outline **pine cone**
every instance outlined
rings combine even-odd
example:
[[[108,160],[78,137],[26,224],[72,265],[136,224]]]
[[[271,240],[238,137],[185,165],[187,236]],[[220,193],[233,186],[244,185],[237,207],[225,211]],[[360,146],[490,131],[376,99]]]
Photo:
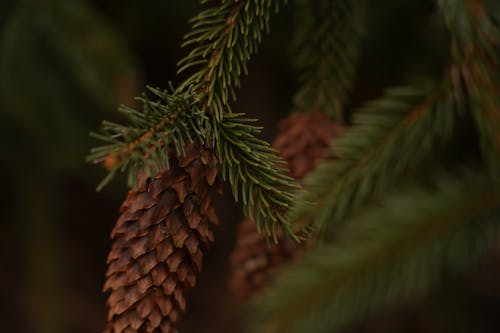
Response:
[[[235,296],[244,299],[259,291],[281,266],[299,256],[305,249],[305,243],[297,244],[291,244],[281,230],[277,230],[278,244],[273,243],[267,244],[263,237],[259,234],[255,225],[250,219],[244,219],[237,228],[237,235],[236,244],[229,260],[230,272],[229,287]],[[332,140],[341,134],[342,130],[338,123],[332,122],[323,112],[315,112],[311,113],[293,113],[281,122],[278,129],[278,134],[273,143],[273,147],[278,150],[279,154],[286,162],[291,176],[299,180],[308,172],[315,168],[324,155]]]
[[[325,114],[317,111],[309,113],[293,113],[281,121],[278,128],[278,133],[272,145],[278,151],[280,156],[287,162],[287,166],[290,171],[290,176],[297,180],[302,179],[306,173],[314,169],[323,158],[326,150],[331,144],[333,139],[341,135],[342,129],[338,123],[334,122]]]
[[[108,267],[104,291],[111,291],[107,303],[109,308],[107,324],[104,333],[138,332],[161,333],[178,332],[175,327],[186,308],[185,293],[196,284],[196,275],[201,270],[204,251],[213,240],[213,235],[209,228],[210,223],[218,223],[212,204],[210,191],[217,181],[217,161],[215,155],[210,151],[191,144],[185,147],[186,156],[171,159],[170,169],[144,181],[135,189],[130,191],[121,207],[121,213],[111,235],[114,242],[108,257]]]

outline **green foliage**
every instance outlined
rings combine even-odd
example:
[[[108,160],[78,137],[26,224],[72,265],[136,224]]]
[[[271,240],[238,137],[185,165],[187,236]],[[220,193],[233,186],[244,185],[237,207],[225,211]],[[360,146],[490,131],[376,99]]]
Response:
[[[480,253],[498,238],[500,223],[500,193],[498,184],[490,182],[482,176],[465,176],[458,180],[440,174],[433,189],[414,187],[394,193],[381,204],[364,210],[356,216],[346,221],[345,225],[337,230],[337,242],[329,245],[321,245],[308,254],[305,259],[278,278],[273,288],[264,293],[262,302],[258,302],[254,319],[255,326],[252,331],[261,333],[296,332],[339,332],[350,324],[357,323],[380,311],[412,301],[427,293],[451,274],[461,272],[469,266]]]
[[[250,58],[257,50],[264,32],[269,30],[269,20],[271,11],[279,9],[280,0],[228,0],[201,12],[191,20],[192,26],[192,31],[186,35],[183,46],[196,45],[185,58],[179,62],[179,72],[183,72],[189,69],[194,72],[178,87],[178,91],[193,89],[201,92],[201,104],[204,110],[208,108],[218,121],[222,121],[223,115],[231,112],[229,104],[230,98],[236,100],[236,88],[240,86],[240,79],[242,74],[247,74],[247,64]],[[208,0],[201,3],[212,2]]]
[[[169,157],[168,159],[169,147],[173,147],[178,155],[184,154],[184,145],[188,142],[197,142],[202,143],[211,135],[206,132],[208,118],[198,108],[193,92],[182,94],[157,89],[149,88],[149,90],[156,99],[151,101],[145,93],[139,100],[142,104],[142,111],[123,106],[118,109],[123,113],[128,121],[128,126],[107,121],[102,124],[102,134],[93,133],[92,135],[108,144],[91,150],[87,160],[96,163],[104,161],[110,173],[101,183],[97,189],[101,189],[112,177],[118,169],[127,169],[129,173],[129,186],[135,186],[137,182],[137,177],[140,171],[148,175],[155,175],[161,170],[168,169]]]
[[[498,26],[483,13],[478,22],[468,17],[464,2],[459,2],[455,5],[446,8],[448,25],[458,32],[453,41],[453,63],[443,83],[427,93],[415,88],[399,88],[388,92],[385,97],[370,104],[355,113],[352,126],[344,136],[336,141],[335,149],[343,158],[339,161],[332,161],[324,163],[304,181],[309,192],[303,192],[292,212],[294,218],[312,217],[318,226],[329,234],[353,211],[375,197],[382,195],[388,190],[419,170],[423,163],[429,160],[449,142],[461,114],[465,112],[465,103],[469,102],[479,128],[484,155],[492,172],[500,171],[499,156],[500,105],[498,96],[499,80],[498,65],[500,61],[498,50]]]
[[[449,28],[453,33],[453,50],[454,62],[469,96],[469,100],[479,133],[484,158],[488,165],[490,172],[500,178],[500,73],[498,69],[500,65],[500,12],[491,10],[486,6],[458,0],[454,2],[446,1],[440,1],[441,7]]]
[[[192,19],[192,31],[186,35],[184,45],[194,45],[189,54],[179,62],[179,73],[189,72],[183,83],[169,91],[151,90],[156,100],[142,99],[142,111],[122,107],[129,125],[105,123],[102,138],[108,144],[94,150],[90,160],[104,161],[113,174],[117,169],[128,170],[132,184],[139,170],[153,173],[168,166],[169,153],[181,154],[185,142],[196,141],[216,151],[223,178],[229,181],[235,200],[242,200],[246,213],[255,221],[260,231],[269,236],[274,237],[277,224],[293,237],[293,228],[286,218],[292,204],[291,220],[309,221],[323,232],[317,246],[304,261],[284,274],[257,304],[254,330],[260,332],[322,332],[337,331],[382,309],[387,309],[399,302],[417,299],[442,281],[447,274],[463,271],[498,232],[500,197],[498,182],[494,177],[465,175],[460,179],[434,172],[440,164],[447,162],[459,130],[465,125],[469,131],[477,130],[485,163],[479,160],[474,171],[478,174],[487,169],[493,175],[498,172],[499,141],[498,74],[498,16],[487,14],[481,1],[451,0],[439,2],[452,36],[451,62],[439,83],[390,88],[384,96],[354,112],[353,124],[342,138],[336,140],[334,149],[340,160],[326,160],[305,181],[306,191],[294,196],[295,184],[279,166],[282,162],[266,142],[256,138],[261,129],[243,114],[233,113],[230,107],[250,58],[257,50],[264,32],[268,31],[271,11],[279,7],[280,1],[262,0],[227,0],[213,5]],[[340,119],[351,86],[361,30],[362,1],[345,1],[299,0],[295,62],[301,85],[295,99],[296,109],[321,109]],[[417,183],[423,173],[434,180],[434,188],[417,184],[408,188],[409,178]],[[475,118],[476,129],[462,120]]]
[[[320,164],[316,170],[306,177],[305,186],[308,191],[302,192],[292,212],[292,216],[297,219],[314,218],[316,226],[329,234],[353,212],[375,196],[380,196],[416,171],[420,166],[444,146],[451,136],[456,115],[454,111],[455,98],[451,91],[450,83],[447,81],[435,87],[402,87],[389,89],[383,97],[368,104],[354,115],[353,124],[344,135],[335,141],[335,151],[341,156],[341,160],[331,160]]]
[[[272,287],[256,301],[252,332],[338,332],[375,314],[418,299],[443,282],[448,276],[465,271],[486,248],[500,236],[500,187],[498,181],[500,166],[500,101],[499,97],[500,59],[499,9],[490,2],[461,0],[438,1],[451,33],[451,62],[441,83],[433,87],[408,87],[391,89],[381,98],[354,113],[353,125],[342,138],[335,140],[335,151],[342,159],[323,162],[305,181],[307,191],[298,197],[292,211],[292,218],[310,221],[324,233],[317,240],[317,246],[305,259],[277,278]],[[470,148],[480,150],[474,168],[468,175],[458,171],[471,164],[453,156],[454,146],[463,132],[478,134],[469,140]],[[441,163],[459,177],[436,172]],[[434,187],[424,186],[432,174]]]
[[[257,120],[244,118],[242,114],[225,114],[221,127],[216,151],[219,159],[222,163],[222,174],[224,178],[229,180],[233,189],[234,197],[238,200],[238,187],[241,187],[241,195],[246,215],[252,218],[255,222],[259,231],[269,236],[275,236],[275,227],[277,222],[289,237],[295,235],[287,219],[287,210],[294,198],[290,191],[293,187],[293,180],[285,174],[286,170],[277,166],[285,163],[282,159],[276,156],[275,152],[268,143],[253,136],[260,132],[261,128],[249,124]]]
[[[316,0],[296,0],[295,17],[295,30],[293,44],[292,61],[297,71],[301,86],[294,99],[296,109],[304,111],[311,110],[321,110],[330,114],[337,120],[343,120],[343,106],[348,96],[354,76],[362,31],[364,0],[346,1]]]
[[[221,165],[221,172],[224,179],[229,180],[235,199],[242,198],[246,213],[252,217],[261,231],[270,236],[275,236],[276,222],[292,238],[296,238],[286,217],[286,211],[293,201],[292,191],[295,187],[293,180],[284,175],[287,171],[274,166],[283,163],[267,143],[255,137],[261,128],[249,125],[250,120],[239,114],[233,114],[229,106],[229,96],[235,99],[241,76],[247,72],[247,62],[262,40],[262,32],[269,30],[269,19],[272,9],[278,10],[280,1],[261,0],[233,1],[223,2],[203,11],[192,20],[192,31],[186,35],[184,45],[197,45],[179,64],[179,72],[194,71],[182,84],[170,92],[152,90],[158,99],[152,102],[143,97],[143,107],[140,111],[125,107],[120,109],[127,116],[128,124],[124,125],[107,122],[103,123],[103,134],[95,136],[107,143],[103,146],[93,149],[88,159],[95,162],[104,162],[110,172],[101,184],[100,188],[109,181],[117,170],[128,171],[130,185],[134,185],[139,169],[151,174],[167,167],[171,146],[177,154],[182,154],[184,142],[195,141],[215,150]]]

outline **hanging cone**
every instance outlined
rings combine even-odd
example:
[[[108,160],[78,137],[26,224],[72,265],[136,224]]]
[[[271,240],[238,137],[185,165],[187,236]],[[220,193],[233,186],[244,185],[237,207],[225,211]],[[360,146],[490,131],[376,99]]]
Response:
[[[287,166],[290,172],[290,176],[297,180],[301,180],[305,174],[313,170],[324,157],[326,150],[332,143],[333,139],[342,134],[342,127],[337,123],[331,120],[327,115],[318,111],[309,113],[293,113],[281,121],[278,128],[278,133],[272,145],[277,150],[279,155],[287,162]]]
[[[278,244],[273,243],[267,244],[264,238],[259,234],[255,225],[250,219],[244,219],[237,228],[236,244],[229,260],[230,272],[229,287],[235,296],[241,299],[245,299],[258,292],[273,274],[285,263],[300,255],[305,249],[304,242],[300,244],[291,244],[279,228],[277,234]],[[273,147],[278,150],[279,155],[286,161],[292,177],[299,180],[308,172],[315,168],[325,154],[333,139],[341,134],[342,130],[338,124],[332,121],[323,112],[313,112],[311,113],[293,113],[281,122],[278,129],[278,134],[273,143]]]
[[[204,251],[213,240],[213,235],[209,228],[210,223],[218,223],[212,204],[210,191],[217,181],[217,159],[211,151],[190,144],[185,147],[186,156],[172,159],[170,169],[142,182],[138,188],[130,191],[121,207],[121,213],[111,235],[114,242],[107,261],[108,267],[104,291],[110,292],[107,303],[109,308],[107,324],[104,333],[138,332],[161,333],[177,332],[176,325],[186,308],[185,293],[196,284],[196,274],[201,270]]]

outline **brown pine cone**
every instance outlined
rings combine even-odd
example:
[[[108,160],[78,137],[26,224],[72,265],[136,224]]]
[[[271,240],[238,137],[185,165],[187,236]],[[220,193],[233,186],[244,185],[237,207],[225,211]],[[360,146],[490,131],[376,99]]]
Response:
[[[186,308],[185,293],[196,284],[196,274],[200,272],[202,266],[203,252],[213,240],[213,235],[209,228],[209,224],[218,222],[213,208],[210,191],[217,181],[217,161],[215,155],[209,150],[190,144],[185,147],[186,156],[171,159],[170,169],[144,181],[138,188],[130,191],[121,207],[121,214],[111,234],[114,243],[107,259],[108,267],[104,291],[111,291],[107,303],[109,308],[107,324],[104,333],[138,332],[159,333],[178,332],[175,327]]]
[[[272,145],[277,150],[279,155],[287,162],[287,166],[290,171],[290,176],[297,180],[303,179],[304,175],[315,168],[319,162],[323,159],[325,151],[330,145],[333,139],[341,135],[342,131],[342,127],[337,123],[333,121],[323,112],[316,111],[309,113],[293,113],[281,121],[278,127],[278,133]]]
[[[305,242],[298,244],[291,244],[282,231],[278,229],[277,236],[278,244],[272,243],[267,244],[263,237],[259,234],[255,225],[250,219],[244,219],[238,227],[235,247],[229,259],[230,272],[229,287],[235,296],[241,299],[246,299],[261,289],[272,275],[284,264],[299,256],[305,249]],[[315,168],[322,158],[333,139],[341,134],[342,128],[336,123],[332,121],[322,112],[313,112],[311,113],[293,113],[281,122],[278,129],[278,134],[273,143],[273,147],[278,150],[279,154],[287,163],[292,177],[299,180],[308,172]]]

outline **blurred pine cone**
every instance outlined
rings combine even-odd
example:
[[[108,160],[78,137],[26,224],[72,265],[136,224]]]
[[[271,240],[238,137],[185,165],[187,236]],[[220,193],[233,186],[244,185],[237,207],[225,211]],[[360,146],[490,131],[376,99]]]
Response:
[[[177,332],[175,327],[186,308],[185,292],[196,284],[196,274],[200,272],[202,266],[203,252],[213,240],[213,235],[209,228],[209,223],[218,223],[212,204],[210,191],[217,182],[217,160],[212,151],[190,144],[185,147],[186,156],[171,159],[170,169],[144,181],[135,189],[130,191],[121,207],[121,214],[111,235],[114,242],[108,257],[108,267],[104,291],[111,291],[107,303],[109,308],[108,319],[104,332],[109,333],[134,332],[164,333]]]
[[[277,234],[278,244],[273,243],[267,244],[264,238],[259,234],[255,225],[250,219],[244,219],[237,228],[236,244],[229,260],[230,272],[229,287],[235,296],[242,299],[246,299],[261,289],[269,278],[285,263],[300,255],[304,251],[305,243],[297,244],[291,244],[286,238],[283,232],[278,229]],[[336,123],[329,119],[327,115],[322,112],[300,113],[296,112],[290,115],[280,122],[278,133],[273,143],[273,147],[278,150],[279,154],[286,162],[291,176],[299,180],[308,172],[315,168],[319,161],[324,158],[326,150],[330,145],[333,139],[341,134],[342,128]]]

